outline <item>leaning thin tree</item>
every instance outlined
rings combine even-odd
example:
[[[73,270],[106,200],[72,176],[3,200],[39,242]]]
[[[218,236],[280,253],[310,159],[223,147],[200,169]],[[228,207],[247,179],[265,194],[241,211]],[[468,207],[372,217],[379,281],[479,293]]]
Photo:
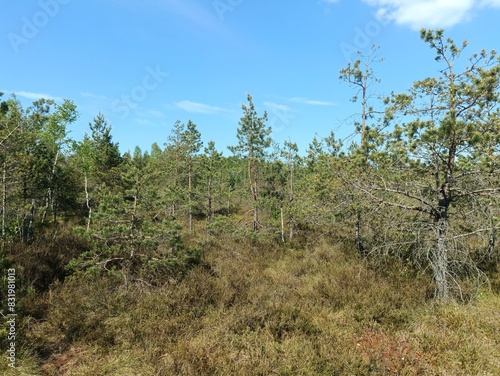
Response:
[[[360,132],[360,144],[351,155],[356,161],[356,173],[360,179],[365,173],[369,160],[370,149],[373,148],[373,136],[378,132],[377,127],[369,126],[368,121],[373,120],[376,115],[380,115],[382,113],[375,110],[370,104],[374,96],[373,89],[374,85],[380,83],[380,79],[376,77],[373,68],[373,64],[382,62],[384,60],[378,57],[379,46],[373,45],[365,56],[361,51],[357,51],[357,59],[353,62],[349,62],[346,68],[341,69],[339,79],[343,82],[348,83],[352,88],[356,90],[356,95],[350,99],[353,102],[360,102],[361,106],[361,113],[354,116],[361,118],[355,120],[356,132]],[[350,199],[353,203],[356,218],[355,223],[355,243],[357,251],[361,254],[365,255],[365,247],[362,234],[362,225],[365,221],[363,217],[363,207],[361,199],[354,197]],[[341,177],[348,182],[352,179],[350,176],[346,178]],[[340,171],[342,175],[345,175],[344,171]]]

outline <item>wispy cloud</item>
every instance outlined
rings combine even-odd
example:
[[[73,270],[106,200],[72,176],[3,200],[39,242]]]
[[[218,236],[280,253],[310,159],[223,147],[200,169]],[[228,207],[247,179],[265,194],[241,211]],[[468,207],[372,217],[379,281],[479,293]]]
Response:
[[[166,6],[177,14],[193,24],[198,25],[207,29],[213,29],[217,21],[213,13],[209,11],[197,3],[193,1],[189,0],[170,0],[166,2]]]
[[[2,92],[15,94],[17,96],[22,97],[33,100],[37,100],[42,98],[47,99],[53,100],[57,102],[62,102],[63,98],[44,93],[39,93],[24,91],[16,91],[2,90]]]
[[[147,125],[151,125],[153,124],[149,119],[143,118],[134,118],[134,120],[137,124],[146,126]]]
[[[157,117],[162,117],[164,116],[163,112],[156,110],[149,110],[148,113],[149,115]]]
[[[202,103],[194,102],[186,100],[174,103],[175,106],[185,111],[195,113],[212,114],[220,112],[225,111],[223,108]]]
[[[94,99],[105,100],[109,100],[111,99],[103,95],[91,93],[89,92],[83,92],[79,94],[83,97],[85,97]]]
[[[297,112],[293,109],[286,105],[268,101],[264,102],[264,104],[269,110],[268,119],[274,135],[281,132],[292,124],[293,119],[297,118]]]
[[[472,18],[475,11],[480,8],[489,7],[500,7],[500,0],[437,0],[433,1],[425,0],[362,0],[367,4],[377,8],[377,15],[381,18],[394,21],[398,24],[408,26],[417,30],[421,28],[447,28],[468,20]]]
[[[285,112],[290,112],[293,110],[287,106],[282,104],[278,104],[273,102],[264,102],[264,105],[273,110]]]
[[[319,100],[315,100],[306,98],[294,97],[295,98],[290,98],[289,101],[311,105],[320,106],[334,106],[338,105],[335,102]]]
[[[208,4],[200,4],[201,2],[197,0],[164,0],[160,1],[154,0],[133,1],[117,0],[113,0],[118,4],[134,11],[139,11],[154,12],[155,14],[162,13],[167,17],[174,17],[177,19],[182,19],[185,24],[190,26],[190,28],[200,29],[204,31],[214,32],[220,29],[221,24],[220,20],[216,17],[216,12],[211,9],[213,5],[211,0]]]
[[[499,7],[500,9],[500,0],[481,0],[480,2],[480,6],[487,7],[489,6],[494,7]]]

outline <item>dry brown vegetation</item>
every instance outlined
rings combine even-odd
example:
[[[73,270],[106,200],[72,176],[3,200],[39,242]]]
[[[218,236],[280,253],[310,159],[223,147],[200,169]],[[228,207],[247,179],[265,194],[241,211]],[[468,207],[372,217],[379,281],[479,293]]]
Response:
[[[198,238],[190,240],[205,250],[204,264],[193,269],[183,278],[158,287],[137,283],[126,283],[122,276],[74,276],[51,288],[47,294],[31,303],[33,307],[42,304],[46,313],[43,318],[24,320],[22,346],[16,374],[23,375],[276,375],[500,375],[500,298],[497,291],[485,290],[477,301],[467,304],[438,304],[425,299],[430,276],[416,272],[397,261],[376,264],[363,259],[348,247],[323,240],[292,246],[282,246],[270,241],[239,242],[229,239]],[[2,372],[7,372],[2,358]]]

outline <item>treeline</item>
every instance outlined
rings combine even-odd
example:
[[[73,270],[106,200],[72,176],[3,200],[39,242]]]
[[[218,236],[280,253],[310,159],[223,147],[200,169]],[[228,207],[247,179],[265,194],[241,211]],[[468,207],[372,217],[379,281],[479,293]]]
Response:
[[[499,227],[500,171],[499,166],[500,124],[499,99],[500,62],[495,52],[474,54],[465,68],[457,72],[460,54],[467,44],[457,45],[440,31],[422,30],[421,37],[436,52],[436,59],[442,68],[440,76],[416,81],[407,93],[395,94],[383,100],[378,110],[370,101],[369,87],[376,82],[371,65],[377,61],[372,54],[361,57],[341,71],[341,79],[354,87],[361,106],[360,121],[354,125],[362,140],[345,145],[332,134],[324,139],[314,138],[306,151],[301,153],[294,142],[272,143],[266,113],[258,114],[249,95],[237,131],[237,144],[230,147],[234,156],[224,157],[213,142],[203,145],[196,123],[177,121],[162,145],[153,144],[150,151],[121,154],[105,118],[100,113],[89,125],[89,131],[80,142],[68,137],[67,127],[78,118],[76,106],[67,100],[60,104],[42,98],[25,110],[15,97],[1,101],[0,110],[0,139],[2,264],[26,262],[28,255],[18,250],[62,237],[74,245],[74,252],[59,263],[57,278],[76,273],[118,273],[128,281],[141,281],[152,285],[161,284],[203,261],[202,249],[185,247],[183,240],[185,234],[203,232],[211,236],[245,239],[271,238],[276,244],[294,242],[322,235],[349,242],[365,257],[375,259],[398,258],[412,268],[428,270],[434,282],[435,297],[440,300],[469,299],[487,282],[487,272],[498,267],[497,232]]]

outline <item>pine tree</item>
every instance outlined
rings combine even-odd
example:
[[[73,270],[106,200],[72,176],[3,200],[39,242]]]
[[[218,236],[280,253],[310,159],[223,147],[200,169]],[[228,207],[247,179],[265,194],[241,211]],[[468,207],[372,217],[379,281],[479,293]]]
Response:
[[[89,125],[91,135],[85,134],[83,141],[73,143],[74,159],[83,176],[85,199],[85,205],[87,209],[87,231],[89,231],[91,225],[93,212],[98,208],[100,202],[104,196],[120,186],[120,167],[122,160],[117,143],[113,142],[111,132],[111,127],[107,122],[102,114],[99,113]]]
[[[177,121],[168,140],[166,153],[167,157],[168,169],[174,174],[170,180],[170,188],[172,204],[172,215],[174,215],[176,205],[183,202],[187,206],[188,212],[188,227],[191,232],[193,228],[193,201],[194,185],[196,158],[197,153],[199,153],[203,144],[201,140],[201,135],[197,129],[195,123],[189,120],[187,124]]]
[[[181,146],[186,160],[188,183],[188,193],[187,191],[188,198],[189,230],[193,231],[193,190],[194,192],[193,182],[195,175],[195,160],[196,155],[200,150],[203,144],[201,140],[201,133],[196,129],[196,124],[189,120],[184,131],[181,136],[182,145]]]
[[[450,39],[445,39],[443,30],[434,31],[423,29],[420,37],[436,52],[435,60],[443,65],[440,76],[427,78],[415,82],[408,93],[395,95],[386,115],[395,122],[394,129],[387,134],[383,152],[379,152],[374,160],[379,171],[373,171],[371,186],[365,185],[362,191],[378,203],[419,215],[413,221],[411,230],[399,231],[401,235],[407,235],[430,262],[435,284],[435,297],[439,300],[447,300],[467,295],[459,281],[466,277],[480,283],[483,275],[469,250],[468,240],[484,233],[493,233],[496,228],[486,213],[490,213],[491,203],[500,198],[498,159],[500,135],[499,113],[500,61],[494,51],[488,53],[484,50],[468,59],[470,65],[458,72],[460,57],[467,44],[457,45]],[[486,252],[489,246],[486,240],[482,252]],[[385,175],[380,174],[383,167]]]
[[[239,123],[239,127],[237,133],[238,145],[229,147],[229,150],[239,157],[245,157],[247,164],[247,175],[250,188],[251,200],[254,214],[252,225],[253,230],[256,231],[260,226],[258,219],[259,175],[259,166],[265,159],[267,154],[265,150],[271,146],[271,139],[269,136],[271,133],[271,127],[266,127],[267,115],[265,111],[262,117],[258,117],[250,94],[247,95],[248,106],[242,105],[244,114]]]
[[[205,174],[206,188],[206,214],[207,226],[209,226],[214,212],[214,203],[215,199],[214,190],[214,186],[221,181],[220,174],[222,166],[222,154],[216,150],[214,141],[209,141],[208,146],[204,149],[203,164]]]

